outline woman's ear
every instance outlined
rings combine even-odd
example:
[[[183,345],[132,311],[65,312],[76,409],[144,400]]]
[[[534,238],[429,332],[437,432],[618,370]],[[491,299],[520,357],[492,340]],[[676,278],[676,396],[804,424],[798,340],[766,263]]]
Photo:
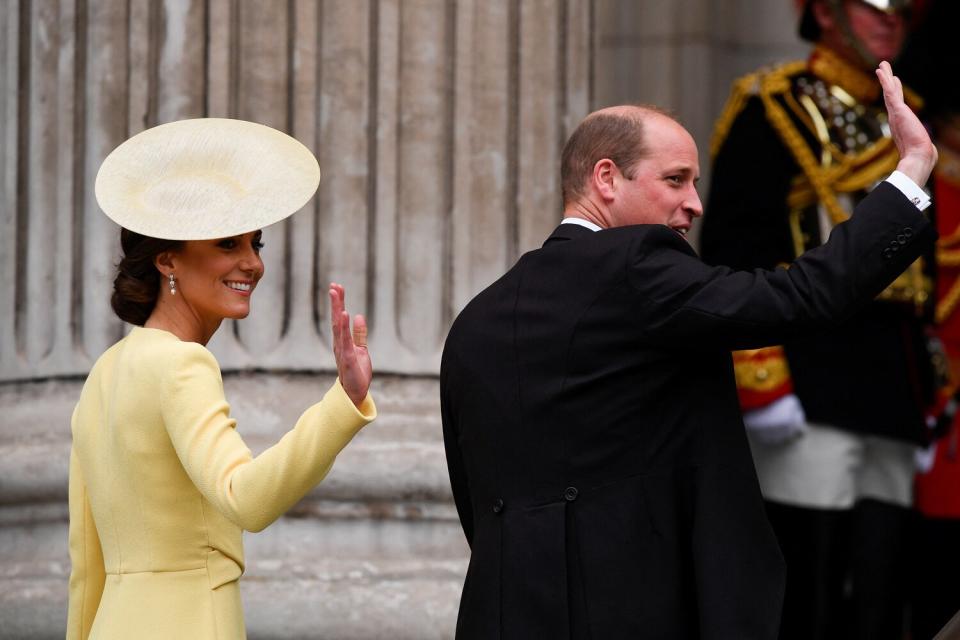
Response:
[[[164,251],[159,253],[155,256],[153,261],[154,265],[161,274],[166,277],[173,273],[175,268],[174,261],[174,254],[170,251]]]

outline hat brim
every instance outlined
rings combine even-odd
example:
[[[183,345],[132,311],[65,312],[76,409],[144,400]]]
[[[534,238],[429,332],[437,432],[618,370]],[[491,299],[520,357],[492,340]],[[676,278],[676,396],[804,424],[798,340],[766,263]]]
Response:
[[[216,118],[201,118],[174,122],[157,126],[133,136],[111,152],[100,167],[95,184],[96,199],[104,213],[119,225],[143,235],[172,240],[201,240],[233,236],[253,231],[282,220],[302,208],[312,197],[319,183],[320,169],[314,154],[296,139],[267,126],[246,121]]]

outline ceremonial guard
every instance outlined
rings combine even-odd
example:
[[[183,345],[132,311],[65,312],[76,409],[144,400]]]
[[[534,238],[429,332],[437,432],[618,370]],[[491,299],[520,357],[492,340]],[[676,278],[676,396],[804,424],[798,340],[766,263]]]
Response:
[[[839,326],[812,337],[796,338],[780,346],[733,354],[741,404],[768,513],[788,565],[781,638],[898,638],[902,623],[905,539],[912,494],[915,451],[926,438],[925,411],[933,396],[934,379],[924,330],[932,298],[931,260],[919,260],[871,304]],[[879,84],[872,71],[880,59],[894,60],[904,43],[908,0],[808,0],[804,5],[799,33],[815,45],[809,59],[759,71],[738,81],[717,126],[711,151],[714,158],[712,181],[701,238],[703,260],[742,269],[785,267],[806,251],[825,242],[834,226],[848,218],[855,204],[895,168],[899,156],[890,137]],[[908,105],[919,110],[921,100],[906,90]],[[896,240],[882,250],[893,254],[900,248]]]

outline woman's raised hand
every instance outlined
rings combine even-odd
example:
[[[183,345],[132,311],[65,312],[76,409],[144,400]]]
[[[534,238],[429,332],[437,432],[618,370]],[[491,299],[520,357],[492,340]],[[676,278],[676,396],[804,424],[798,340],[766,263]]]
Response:
[[[890,64],[884,60],[875,72],[881,84],[891,130],[891,134],[900,154],[900,160],[897,169],[912,179],[916,184],[923,186],[927,181],[931,172],[937,161],[938,153],[923,125],[904,100],[902,83],[893,73]]]
[[[354,319],[352,332],[350,325],[350,317],[345,308],[345,292],[343,286],[331,282],[329,290],[334,355],[336,360],[338,375],[342,386],[355,405],[359,407],[366,396],[372,379],[372,366],[367,346],[367,328],[364,316],[357,314]]]

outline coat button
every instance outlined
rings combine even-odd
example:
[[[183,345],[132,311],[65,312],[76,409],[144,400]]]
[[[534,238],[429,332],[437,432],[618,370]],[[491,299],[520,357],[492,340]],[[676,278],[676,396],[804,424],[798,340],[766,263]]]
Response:
[[[907,242],[907,238],[905,234],[898,234],[896,238],[897,243],[900,245],[905,245]]]
[[[499,498],[495,500],[493,507],[493,513],[497,514],[501,513],[504,507],[504,501]]]
[[[894,253],[894,251],[889,247],[888,247],[883,250],[882,255],[885,259],[889,259],[893,257]]]
[[[576,487],[567,487],[564,491],[563,496],[566,501],[575,501],[578,495],[578,491]]]
[[[914,233],[911,227],[906,227],[902,230],[902,234],[908,239],[912,238]]]

